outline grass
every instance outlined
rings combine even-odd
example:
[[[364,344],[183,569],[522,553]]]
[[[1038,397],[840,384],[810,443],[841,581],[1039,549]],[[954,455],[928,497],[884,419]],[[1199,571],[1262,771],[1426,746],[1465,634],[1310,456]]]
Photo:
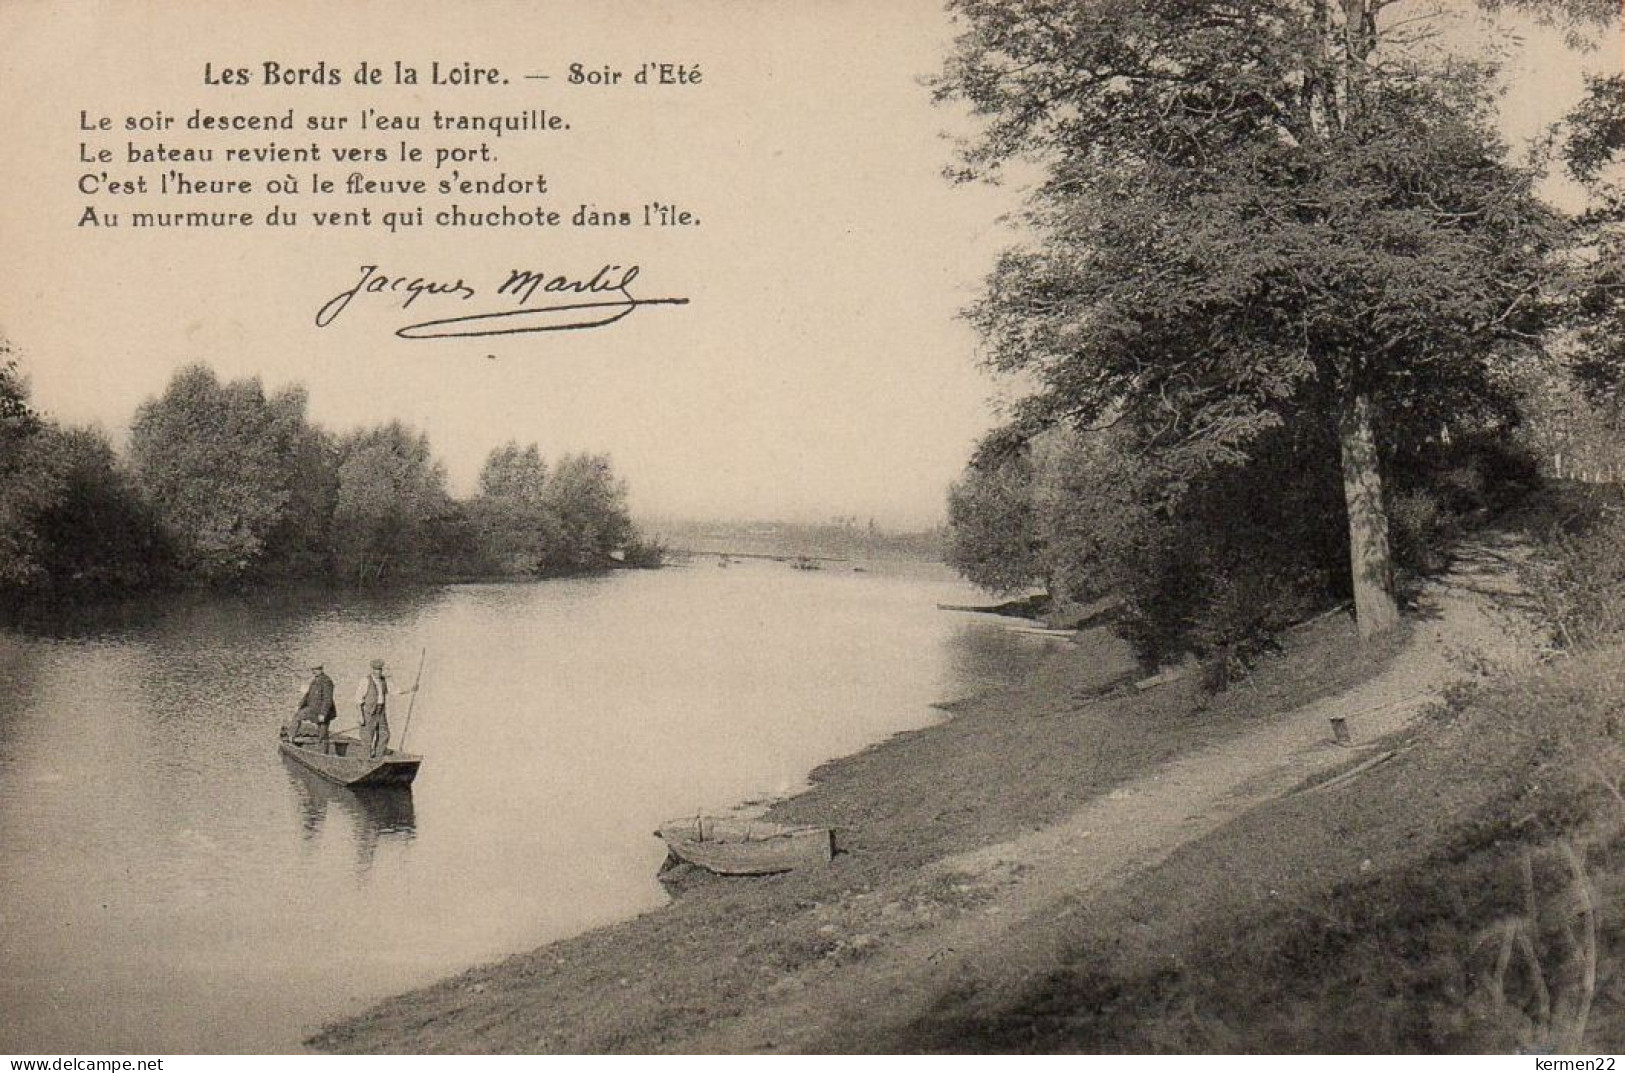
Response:
[[[1124,889],[1012,937],[1011,947],[1042,949],[1038,972],[1012,991],[962,985],[898,1037],[833,1041],[837,1049],[871,1046],[900,1051],[1375,1053],[1613,1051],[1625,1046],[1625,697],[1625,643],[1616,641],[1576,651],[1532,672],[1452,695],[1400,755],[1341,784],[1276,801],[1186,848]]]

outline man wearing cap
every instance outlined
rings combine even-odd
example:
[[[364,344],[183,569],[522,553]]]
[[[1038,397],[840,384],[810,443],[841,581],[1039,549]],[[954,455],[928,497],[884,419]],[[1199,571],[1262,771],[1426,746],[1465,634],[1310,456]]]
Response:
[[[395,691],[386,678],[384,660],[372,659],[370,674],[359,683],[355,697],[361,716],[360,738],[372,758],[381,758],[386,753],[390,734],[387,718],[387,705],[391,696],[413,693],[415,686]]]
[[[326,675],[321,664],[311,666],[311,679],[300,695],[297,711],[288,729],[288,737],[297,738],[306,732],[306,723],[312,728],[318,741],[325,743],[331,723],[336,716],[333,681]]]

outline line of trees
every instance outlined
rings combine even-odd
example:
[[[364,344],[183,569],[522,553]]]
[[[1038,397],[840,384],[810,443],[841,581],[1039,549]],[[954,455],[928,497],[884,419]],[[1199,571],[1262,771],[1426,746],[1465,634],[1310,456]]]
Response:
[[[295,386],[268,395],[256,378],[223,382],[205,365],[179,370],[163,393],[138,407],[123,458],[99,432],[59,427],[31,408],[26,388],[8,349],[0,359],[0,593],[35,598],[72,591],[129,592],[183,585],[230,586],[325,580],[359,585],[472,577],[539,577],[599,570],[621,564],[658,566],[661,548],[640,538],[628,515],[625,487],[604,455],[566,454],[549,469],[534,446],[503,445],[490,453],[475,497],[454,499],[426,435],[394,421],[342,435],[310,422],[305,391]]]
[[[1013,160],[1042,169],[1023,214],[1029,241],[1005,253],[969,316],[983,337],[990,365],[1032,387],[981,445],[950,501],[955,561],[972,579],[1005,590],[1024,581],[1125,593],[1131,626],[1149,656],[1254,642],[1302,608],[1352,595],[1363,638],[1381,637],[1397,624],[1395,556],[1418,558],[1446,523],[1461,484],[1505,485],[1529,470],[1506,446],[1523,418],[1519,363],[1569,361],[1595,392],[1613,393],[1620,369],[1620,198],[1602,182],[1621,144],[1619,79],[1596,81],[1558,146],[1573,178],[1592,184],[1595,209],[1579,217],[1558,212],[1535,194],[1546,161],[1512,154],[1496,132],[1497,66],[1437,49],[1439,12],[1383,0],[949,0],[963,32],[935,88],[939,99],[967,104],[982,126],[962,151],[956,179],[997,178]],[[1481,7],[1518,7],[1580,34],[1618,21],[1620,0],[1510,0]]]
[[[70,587],[126,589],[142,586],[153,564],[167,560],[167,547],[155,515],[136,490],[105,437],[93,431],[61,429],[46,421],[28,405],[27,393],[8,348],[0,344],[0,592],[38,592]]]

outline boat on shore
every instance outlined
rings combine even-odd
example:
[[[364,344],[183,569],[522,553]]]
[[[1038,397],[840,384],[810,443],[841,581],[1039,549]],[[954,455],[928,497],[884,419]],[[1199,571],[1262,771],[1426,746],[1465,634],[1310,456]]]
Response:
[[[668,846],[668,860],[661,873],[683,862],[723,875],[767,875],[827,864],[833,857],[836,848],[833,828],[814,826],[787,826],[756,820],[714,818],[703,815],[668,821],[655,832]]]
[[[280,751],[290,759],[328,780],[347,787],[408,786],[414,780],[422,761],[422,756],[387,750],[383,757],[373,758],[359,739],[341,735],[336,735],[323,741],[302,738],[291,740],[284,738],[279,742]]]

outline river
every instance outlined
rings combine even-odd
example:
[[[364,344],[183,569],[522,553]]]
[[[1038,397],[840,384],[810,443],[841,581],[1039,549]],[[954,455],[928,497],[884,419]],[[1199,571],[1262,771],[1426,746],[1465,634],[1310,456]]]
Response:
[[[283,1052],[320,1024],[402,989],[661,905],[659,820],[792,793],[819,763],[940,717],[930,703],[1001,685],[1040,659],[1054,641],[1008,631],[1000,620],[935,610],[936,602],[977,602],[977,594],[935,567],[793,570],[783,562],[747,561],[722,569],[703,559],[688,567],[534,584],[450,586],[386,599],[336,595],[194,601],[123,619],[0,632],[0,1052]],[[371,657],[385,657],[398,683],[410,682],[422,652],[427,661],[408,729],[404,697],[391,715],[395,735],[427,760],[409,792],[349,791],[326,784],[279,756],[274,740],[314,662],[324,662],[338,687],[342,726],[352,723],[350,698]]]

